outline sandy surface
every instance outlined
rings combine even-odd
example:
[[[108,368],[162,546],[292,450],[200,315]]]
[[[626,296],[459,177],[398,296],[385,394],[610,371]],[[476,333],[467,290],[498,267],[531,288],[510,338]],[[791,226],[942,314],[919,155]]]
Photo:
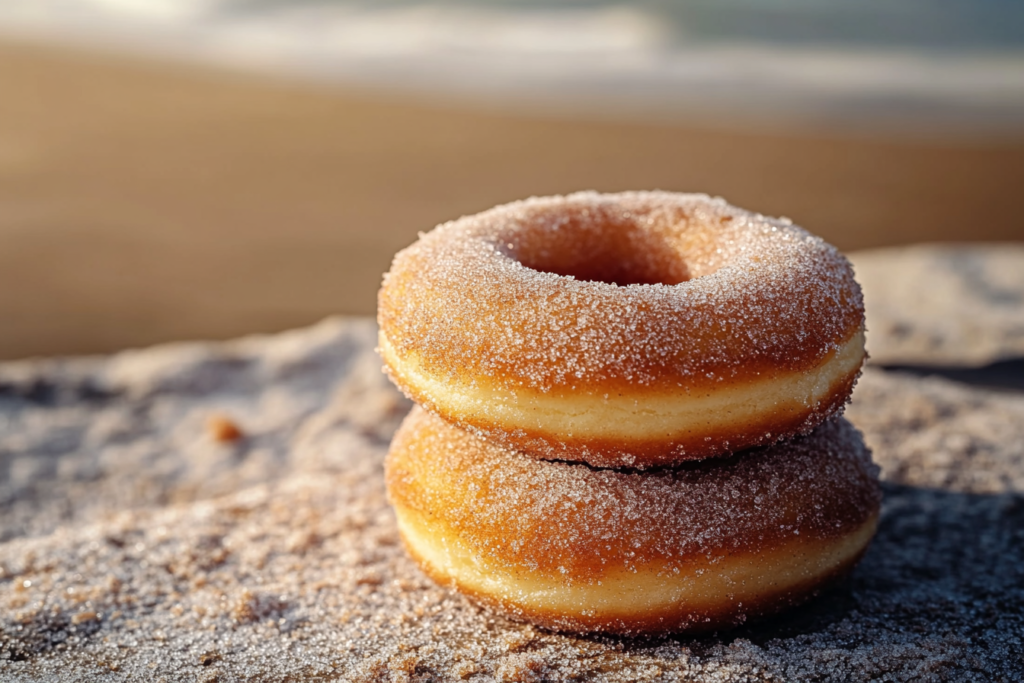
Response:
[[[371,320],[338,319],[282,335],[218,344],[174,345],[104,357],[0,364],[0,677],[4,680],[188,680],[539,681],[543,680],[666,681],[1017,681],[1024,676],[1024,394],[992,391],[872,368],[863,375],[846,415],[860,428],[883,470],[885,500],[878,535],[851,577],[806,606],[766,622],[712,637],[640,641],[555,635],[507,621],[426,580],[404,554],[384,495],[381,464],[391,434],[409,405],[385,380],[373,351],[375,331]]]
[[[956,366],[980,366],[1011,359],[1024,359],[1024,242],[965,247],[961,245],[921,245],[854,252],[850,257],[864,292],[871,361],[879,365]]]
[[[528,118],[445,104],[415,104],[396,97],[6,42],[0,50],[0,357],[108,351],[170,339],[220,338],[311,323],[330,313],[372,314],[379,279],[395,251],[438,222],[522,197],[580,190],[661,189],[715,193],[742,207],[791,218],[847,250],[929,240],[1023,239],[1024,141],[921,142],[841,138],[811,131],[739,132],[680,125],[654,125]]]

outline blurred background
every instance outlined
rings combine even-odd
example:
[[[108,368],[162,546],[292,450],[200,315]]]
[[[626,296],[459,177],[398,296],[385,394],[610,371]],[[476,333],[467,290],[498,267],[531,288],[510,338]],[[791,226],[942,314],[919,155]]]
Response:
[[[103,352],[167,340],[228,337],[304,325],[334,313],[373,315],[376,289],[393,253],[439,222],[523,197],[581,190],[665,189],[719,194],[738,206],[791,219],[848,251],[925,241],[1024,241],[1024,3],[1014,0],[735,0],[447,2],[310,0],[34,0],[0,4],[0,358]]]

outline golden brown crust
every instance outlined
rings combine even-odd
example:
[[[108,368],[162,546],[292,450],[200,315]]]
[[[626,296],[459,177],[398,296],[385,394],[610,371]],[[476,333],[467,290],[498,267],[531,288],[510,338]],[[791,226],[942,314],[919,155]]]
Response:
[[[690,628],[710,628],[791,604],[852,564],[868,541],[880,500],[877,472],[857,432],[842,418],[828,421],[806,437],[772,447],[668,469],[639,472],[597,470],[582,464],[538,461],[493,445],[416,407],[396,435],[386,465],[387,485],[406,541],[433,576],[525,618],[553,628],[630,632]],[[734,582],[736,589],[713,592],[711,599],[659,602],[661,594],[677,595],[701,576],[710,589]],[[623,614],[615,594],[653,590],[641,614]],[[634,586],[601,598],[597,606],[575,605],[572,595],[603,595],[601,586]],[[738,601],[731,598],[747,584],[776,574],[783,578]],[[635,574],[638,581],[669,582],[657,589],[630,584]]]
[[[584,194],[519,202],[441,226],[398,254],[379,294],[379,320],[388,371],[403,391],[447,418],[542,457],[574,458],[601,465],[656,464],[721,453],[807,430],[842,406],[864,355],[862,344],[853,367],[837,368],[833,392],[795,417],[787,407],[680,439],[637,441],[627,448],[627,461],[613,461],[622,443],[583,433],[548,429],[543,414],[518,423],[494,411],[501,402],[477,400],[480,415],[472,417],[427,384],[472,389],[483,386],[509,403],[543,397],[623,395],[641,402],[653,395],[717,393],[770,378],[814,371],[863,330],[863,302],[849,264],[835,249],[786,222],[754,215],[705,196],[662,193]],[[739,442],[721,437],[734,427],[745,439]]]
[[[824,402],[812,405],[799,404],[779,405],[773,412],[755,414],[752,419],[741,417],[734,422],[716,425],[712,428],[667,438],[658,436],[649,439],[579,438],[564,436],[559,440],[546,431],[519,428],[511,432],[498,425],[486,426],[466,422],[463,426],[500,445],[546,459],[580,460],[597,467],[629,467],[646,468],[668,466],[681,462],[728,455],[740,450],[773,444],[784,438],[807,433],[827,418],[841,411],[849,398],[860,370],[839,379]],[[458,415],[442,415],[455,425],[462,422]]]
[[[724,600],[713,608],[694,608],[684,603],[676,603],[660,610],[647,610],[635,613],[629,617],[608,618],[602,615],[571,614],[556,610],[528,606],[462,585],[436,568],[416,552],[406,540],[405,548],[424,572],[438,584],[455,588],[475,601],[518,620],[528,622],[555,631],[582,633],[607,633],[630,636],[676,633],[698,634],[734,628],[749,622],[776,614],[809,601],[830,585],[845,577],[860,560],[867,549],[867,545],[862,546],[856,554],[843,560],[833,568],[786,587],[768,591],[756,598],[744,600],[741,605],[731,600]]]
[[[498,416],[460,411],[449,402],[439,400],[413,383],[402,381],[394,370],[388,373],[411,399],[455,425],[476,433],[497,444],[541,459],[581,461],[597,467],[622,467],[645,468],[668,466],[682,462],[726,455],[739,450],[768,445],[796,435],[805,434],[825,420],[843,410],[860,372],[859,360],[854,369],[843,372],[841,367],[832,378],[826,394],[816,401],[777,398],[768,409],[749,409],[750,402],[740,395],[733,410],[717,412],[713,422],[706,415],[695,424],[686,420],[676,421],[672,432],[648,430],[639,434],[597,435],[578,429],[579,437],[568,431],[532,427],[520,422],[504,421]],[[635,391],[630,394],[619,393],[628,401],[642,402],[650,399]],[[535,413],[543,409],[542,405],[535,407]]]

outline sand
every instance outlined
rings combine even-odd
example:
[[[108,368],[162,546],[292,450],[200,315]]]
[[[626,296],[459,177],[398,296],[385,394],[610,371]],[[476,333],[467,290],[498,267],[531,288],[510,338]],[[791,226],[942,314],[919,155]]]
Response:
[[[878,535],[850,577],[811,603],[777,618],[711,637],[636,640],[558,635],[507,620],[429,582],[405,554],[383,488],[382,461],[391,434],[410,404],[381,375],[371,319],[331,319],[309,329],[224,343],[178,344],[105,357],[0,363],[0,679],[6,681],[336,680],[341,681],[773,681],[1017,681],[1024,677],[1024,395],[868,368],[846,414],[862,431],[883,471],[884,500]],[[932,327],[916,310],[900,323],[912,335]],[[1024,291],[980,288],[971,293],[981,303]],[[965,349],[974,337],[949,340]]]
[[[580,190],[664,189],[719,194],[740,206],[774,215],[785,215],[847,250],[923,241],[1023,239],[1024,131],[1020,139],[885,140],[806,130],[726,130],[692,124],[636,123],[519,115],[449,102],[424,103],[395,95],[7,41],[0,51],[0,358],[109,351],[171,339],[218,338],[308,324],[330,313],[372,314],[379,280],[393,253],[438,222],[522,197]]]
[[[982,246],[928,245],[859,251],[849,255],[864,293],[871,363],[890,366],[906,365],[956,368],[986,366],[995,363],[1021,362],[1024,357],[1024,242]]]

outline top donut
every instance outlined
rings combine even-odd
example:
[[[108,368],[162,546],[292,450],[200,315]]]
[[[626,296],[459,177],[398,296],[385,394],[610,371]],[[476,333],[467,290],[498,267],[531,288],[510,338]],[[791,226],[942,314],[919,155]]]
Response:
[[[849,263],[835,248],[786,220],[753,214],[706,195],[647,192],[608,194],[584,192],[561,197],[537,198],[509,204],[438,226],[396,256],[379,292],[380,351],[389,375],[408,396],[447,420],[501,444],[543,458],[586,462],[594,466],[646,468],[725,454],[807,432],[845,405],[865,357],[863,300]]]

